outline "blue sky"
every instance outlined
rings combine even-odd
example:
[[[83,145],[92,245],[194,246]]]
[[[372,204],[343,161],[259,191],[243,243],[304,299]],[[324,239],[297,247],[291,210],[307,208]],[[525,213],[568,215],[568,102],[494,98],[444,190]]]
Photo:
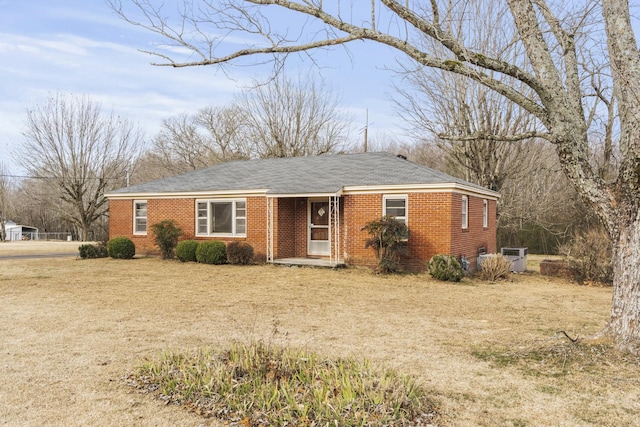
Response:
[[[101,0],[0,0],[0,160],[15,174],[22,173],[12,158],[13,148],[22,142],[27,109],[45,101],[48,96],[57,93],[85,94],[101,104],[105,112],[111,111],[139,123],[150,139],[157,131],[163,119],[182,113],[190,113],[208,105],[225,105],[254,78],[265,77],[267,70],[253,67],[233,67],[228,70],[229,77],[215,67],[203,67],[176,69],[149,65],[154,58],[137,50],[151,48],[159,40],[151,33],[124,22]],[[359,131],[365,124],[366,110],[369,110],[370,138],[387,134],[398,134],[390,97],[392,73],[381,68],[394,62],[393,52],[371,44],[360,43],[350,47],[352,59],[339,48],[330,53],[320,53],[317,58],[322,68],[318,69],[303,61],[292,65],[302,73],[315,72],[320,74],[331,89],[340,94],[342,106],[355,122],[352,137],[354,141],[363,140]]]

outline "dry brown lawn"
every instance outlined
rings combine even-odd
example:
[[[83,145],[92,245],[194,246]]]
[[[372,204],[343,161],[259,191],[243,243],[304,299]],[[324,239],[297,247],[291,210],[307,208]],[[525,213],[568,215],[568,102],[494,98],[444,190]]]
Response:
[[[189,350],[208,345],[225,345],[234,340],[249,341],[259,339],[303,347],[326,356],[358,356],[418,377],[439,404],[442,425],[465,426],[607,426],[640,425],[640,367],[638,359],[618,354],[598,343],[575,345],[556,331],[564,331],[571,337],[588,337],[598,332],[608,317],[611,289],[580,286],[531,274],[515,275],[512,282],[492,284],[467,280],[458,284],[432,281],[427,275],[378,276],[364,269],[335,270],[265,266],[212,266],[164,261],[156,258],[80,260],[71,257],[44,259],[0,259],[0,425],[17,426],[65,425],[120,426],[183,426],[220,425],[178,407],[164,404],[125,385],[124,377],[145,357],[154,357],[166,349]],[[8,244],[0,244],[0,257],[12,252]],[[78,243],[58,249],[64,252]]]

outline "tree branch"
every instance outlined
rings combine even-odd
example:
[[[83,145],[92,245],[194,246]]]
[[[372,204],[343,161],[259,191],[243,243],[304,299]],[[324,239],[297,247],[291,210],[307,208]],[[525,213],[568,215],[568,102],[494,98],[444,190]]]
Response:
[[[441,133],[436,136],[441,139],[451,141],[469,142],[478,141],[489,141],[512,142],[516,142],[534,138],[550,139],[552,137],[546,133],[532,131],[527,133],[503,135],[490,134],[483,132],[476,132],[464,135],[454,135]]]

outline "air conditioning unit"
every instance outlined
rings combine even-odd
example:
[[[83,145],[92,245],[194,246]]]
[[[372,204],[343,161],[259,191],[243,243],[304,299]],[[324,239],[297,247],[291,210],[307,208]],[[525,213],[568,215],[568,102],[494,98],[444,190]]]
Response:
[[[483,261],[488,257],[493,256],[495,256],[495,254],[491,254],[481,253],[483,254],[479,254],[477,260],[477,270],[481,270]]]
[[[525,272],[527,269],[527,260],[528,248],[501,248],[501,254],[509,259],[512,263],[512,271],[517,272]]]

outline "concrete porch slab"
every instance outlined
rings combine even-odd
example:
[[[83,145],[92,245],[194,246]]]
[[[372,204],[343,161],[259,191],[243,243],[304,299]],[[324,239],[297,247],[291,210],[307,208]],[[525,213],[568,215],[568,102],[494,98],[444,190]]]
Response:
[[[294,258],[282,258],[273,260],[273,264],[285,265],[308,266],[318,267],[335,268],[341,268],[347,266],[341,261],[332,261],[327,258],[309,258],[298,257]]]

